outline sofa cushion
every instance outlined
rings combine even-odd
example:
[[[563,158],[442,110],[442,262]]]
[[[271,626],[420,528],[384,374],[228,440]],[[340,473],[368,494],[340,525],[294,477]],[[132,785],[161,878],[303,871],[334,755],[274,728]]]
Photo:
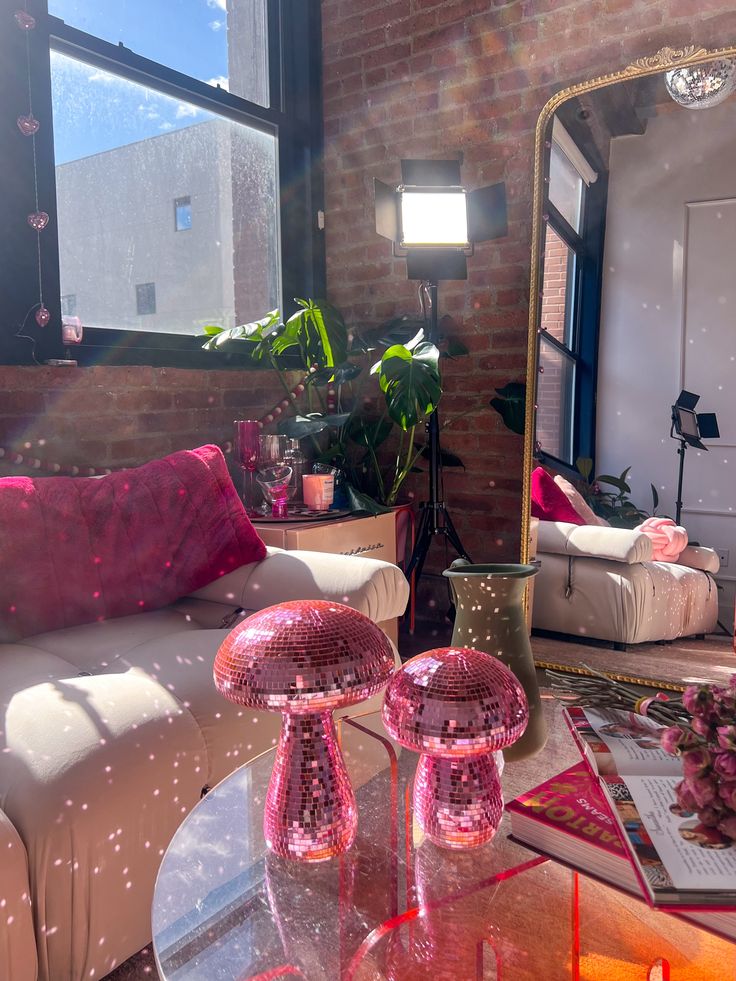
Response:
[[[561,475],[555,475],[554,480],[555,484],[560,488],[577,514],[582,518],[585,524],[603,527],[608,527],[609,523],[605,518],[601,517],[594,512],[587,503],[580,492],[565,478]]]
[[[561,489],[557,485],[551,475],[542,468],[538,466],[531,474],[531,515],[541,520],[565,522],[577,525],[586,524],[585,520],[578,514]]]
[[[11,640],[61,628],[160,608],[245,564],[262,559],[267,551],[251,524],[229,476],[222,452],[211,444],[192,451],[182,451],[143,466],[96,479],[57,477],[36,478],[16,477],[0,478],[0,550],[5,568],[14,571],[0,580],[0,640]]]
[[[179,823],[199,799],[206,772],[207,752],[197,722],[169,690],[139,672],[89,677],[74,677],[33,684],[21,691],[6,688],[4,670],[0,677],[0,715],[0,806],[17,830],[27,850],[39,963],[39,978],[49,981],[100,979],[150,940],[150,903],[159,862]],[[0,880],[5,877],[5,865],[0,865]]]
[[[650,539],[645,535],[635,530],[629,529],[585,525],[581,526],[562,522],[543,522],[539,522],[538,535],[538,553],[550,553],[602,559],[630,564],[652,560],[652,547]]]
[[[4,813],[0,810],[0,854],[2,858],[2,874],[0,881],[0,977],[17,981],[37,981],[37,958],[31,904],[27,854],[18,832]]]

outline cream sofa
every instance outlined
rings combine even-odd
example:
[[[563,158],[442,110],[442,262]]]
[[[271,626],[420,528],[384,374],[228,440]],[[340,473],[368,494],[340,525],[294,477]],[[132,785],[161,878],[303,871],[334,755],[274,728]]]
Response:
[[[534,629],[613,642],[617,646],[667,640],[710,632],[717,626],[718,598],[714,576],[719,570],[718,556],[713,549],[688,546],[677,563],[653,562],[651,541],[645,534],[633,530],[545,521],[539,521],[537,557],[540,561],[540,572],[536,578],[532,621]]]
[[[403,612],[409,595],[405,577],[395,566],[375,560],[327,554],[270,550],[266,559],[234,571],[167,608],[107,621],[66,628],[0,646],[0,980],[5,981],[78,981],[101,978],[150,940],[150,904],[158,865],[175,829],[204,792],[243,762],[275,744],[280,722],[279,715],[246,710],[220,698],[211,680],[214,656],[238,608],[251,611],[288,599],[327,598],[354,607],[376,621],[388,621]],[[364,712],[368,702],[354,708]]]

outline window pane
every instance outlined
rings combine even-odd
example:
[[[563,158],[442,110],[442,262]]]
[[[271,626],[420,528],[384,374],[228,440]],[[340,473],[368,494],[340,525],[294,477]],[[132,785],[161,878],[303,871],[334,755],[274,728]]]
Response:
[[[541,369],[538,379],[536,429],[536,439],[542,451],[573,465],[572,452],[572,444],[574,409],[575,361],[541,337],[539,363]]]
[[[230,326],[254,319],[280,304],[276,167],[276,142],[273,136],[257,132],[55,52],[51,54],[61,283],[63,295],[76,295],[76,311],[85,326],[196,334],[209,323]],[[135,285],[155,284],[155,311],[139,311]],[[177,234],[176,204],[188,201],[190,234]]]
[[[214,86],[218,84],[237,95],[262,106],[269,105],[266,0],[202,0],[116,0],[112,2],[97,0],[49,0],[49,12],[74,27],[114,44],[121,42],[135,53]]]
[[[574,344],[574,312],[576,256],[548,223],[546,227],[544,253],[543,282],[543,293],[541,303],[541,328],[572,351]]]
[[[174,203],[175,215],[175,228],[178,232],[191,229],[192,225],[191,199],[188,195],[187,197],[176,199]]]
[[[155,282],[136,285],[136,299],[137,313],[140,315],[148,315],[156,313],[156,301]]]
[[[584,182],[576,169],[556,143],[553,141],[550,157],[550,169],[549,198],[552,203],[576,232],[580,233]]]

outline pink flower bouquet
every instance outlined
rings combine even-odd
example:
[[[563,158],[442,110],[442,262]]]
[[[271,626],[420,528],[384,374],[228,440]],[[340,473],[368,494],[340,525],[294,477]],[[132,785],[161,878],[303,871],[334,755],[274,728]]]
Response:
[[[683,808],[697,813],[699,820],[706,826],[715,827],[728,838],[736,841],[736,675],[732,675],[728,687],[713,685],[690,686],[686,688],[682,698],[683,705],[691,717],[690,728],[673,726],[663,730],[661,737],[662,746],[667,752],[681,756],[683,765],[683,779],[675,789],[678,803]]]

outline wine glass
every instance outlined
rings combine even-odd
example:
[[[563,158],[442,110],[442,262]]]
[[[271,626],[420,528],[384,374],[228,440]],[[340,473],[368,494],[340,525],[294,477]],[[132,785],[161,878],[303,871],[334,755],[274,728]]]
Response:
[[[253,514],[255,510],[255,499],[256,495],[255,472],[261,460],[260,426],[257,420],[238,420],[234,421],[236,440],[236,451],[243,474],[243,502],[248,514]]]
[[[259,469],[265,469],[282,465],[284,462],[283,458],[285,439],[283,436],[276,434],[260,434],[259,439],[260,454],[259,459]],[[268,508],[269,498],[262,504],[261,509],[264,513],[268,513]]]
[[[292,468],[280,464],[259,471],[256,478],[263,491],[265,496],[272,506],[272,518],[286,518],[289,489],[292,476]]]

